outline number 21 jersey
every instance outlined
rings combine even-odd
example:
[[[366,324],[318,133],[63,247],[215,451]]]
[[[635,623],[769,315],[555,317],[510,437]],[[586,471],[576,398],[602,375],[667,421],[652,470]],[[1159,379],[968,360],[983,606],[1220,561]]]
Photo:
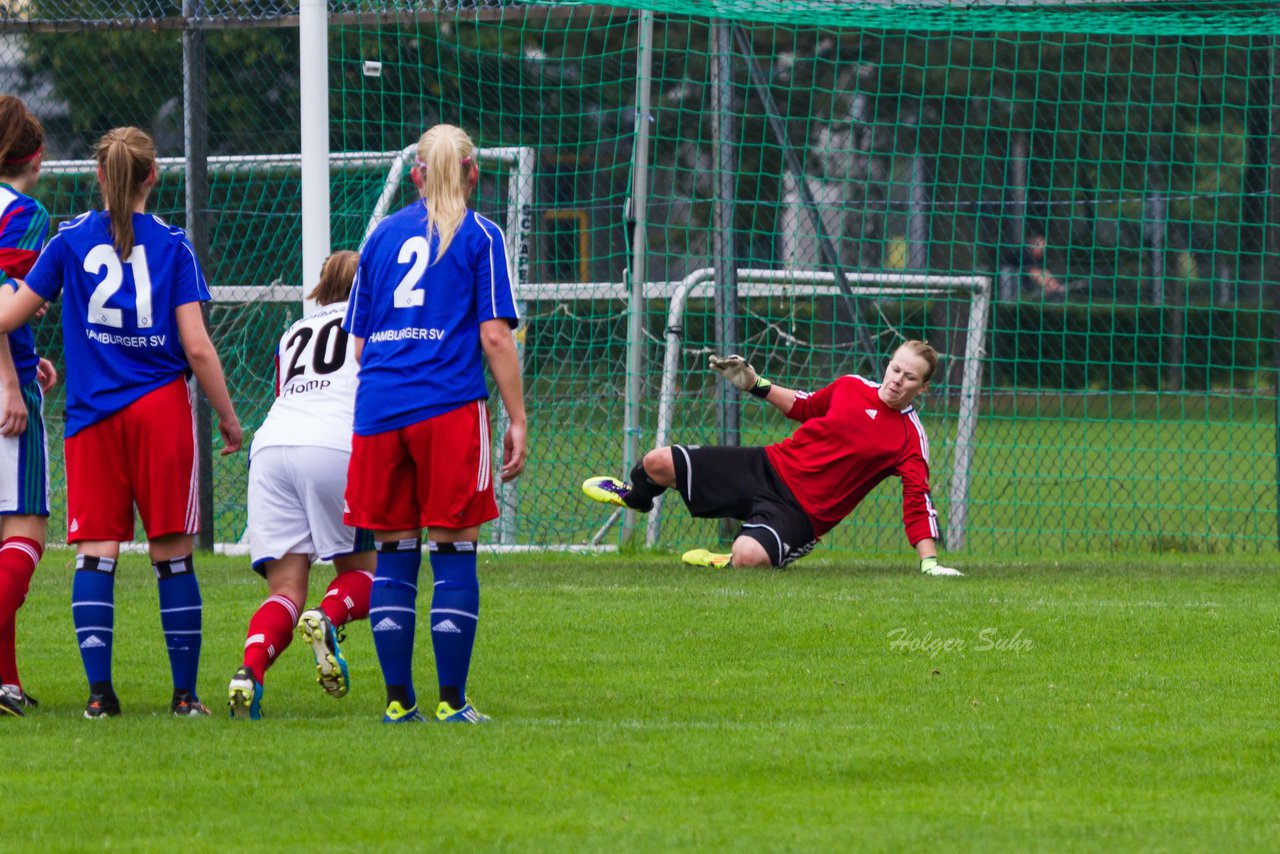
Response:
[[[261,448],[271,446],[297,446],[320,447],[350,452],[358,367],[354,354],[354,342],[341,327],[348,308],[346,301],[326,305],[296,322],[285,332],[278,345],[276,359],[276,398],[264,422],[255,435],[250,458]]]
[[[27,285],[48,302],[63,296],[62,321],[67,381],[67,437],[98,422],[190,370],[179,336],[175,312],[180,305],[211,299],[202,272],[184,232],[149,214],[133,213],[134,246],[128,257],[121,260],[113,246],[106,212],[89,211],[60,226],[25,279]]]

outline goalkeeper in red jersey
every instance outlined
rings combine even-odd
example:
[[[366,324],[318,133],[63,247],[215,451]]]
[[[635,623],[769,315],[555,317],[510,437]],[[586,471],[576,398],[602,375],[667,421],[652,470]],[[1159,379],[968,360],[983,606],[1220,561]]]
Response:
[[[592,477],[583,483],[584,492],[595,500],[644,512],[652,510],[654,497],[674,486],[694,517],[742,519],[742,525],[729,554],[716,554],[700,548],[686,553],[683,561],[697,566],[782,567],[810,552],[819,538],[850,513],[878,483],[895,474],[903,482],[903,521],[907,536],[918,554],[921,572],[928,575],[959,576],[959,571],[939,564],[937,550],[938,524],[929,489],[929,443],[913,403],[928,385],[939,360],[936,351],[924,341],[906,341],[893,353],[881,383],[846,374],[813,394],[785,388],[760,377],[741,356],[710,357],[710,366],[738,389],[767,401],[790,419],[802,422],[790,438],[765,447],[669,446],[649,451],[631,472],[631,484],[611,477]]]

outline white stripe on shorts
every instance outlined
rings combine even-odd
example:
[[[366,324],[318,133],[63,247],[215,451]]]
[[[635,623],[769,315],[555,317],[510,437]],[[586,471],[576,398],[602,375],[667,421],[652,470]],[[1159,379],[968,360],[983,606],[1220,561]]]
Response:
[[[480,459],[477,483],[477,492],[482,492],[487,489],[491,481],[489,435],[487,416],[487,408],[485,400],[477,400],[478,412],[478,426],[480,453]]]
[[[198,532],[199,514],[199,491],[198,452],[193,452],[189,486],[189,491],[185,524],[185,533],[193,534]],[[193,451],[197,450],[200,446],[195,415],[196,401],[193,387],[194,379],[187,382],[187,388],[191,414],[191,427],[193,442]]]

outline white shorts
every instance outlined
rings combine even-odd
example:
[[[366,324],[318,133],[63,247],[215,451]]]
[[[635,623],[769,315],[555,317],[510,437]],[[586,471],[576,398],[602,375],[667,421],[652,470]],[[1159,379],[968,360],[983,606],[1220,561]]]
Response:
[[[343,524],[344,498],[350,453],[334,449],[302,446],[270,446],[254,451],[249,468],[248,487],[248,529],[251,559],[255,570],[261,573],[265,562],[291,554],[307,554],[311,560],[331,558],[373,548],[372,539],[367,533]]]
[[[27,425],[23,434],[12,437],[0,437],[0,515],[49,515],[49,487],[47,442],[43,417],[43,395],[37,381],[33,380],[19,387],[27,412]]]

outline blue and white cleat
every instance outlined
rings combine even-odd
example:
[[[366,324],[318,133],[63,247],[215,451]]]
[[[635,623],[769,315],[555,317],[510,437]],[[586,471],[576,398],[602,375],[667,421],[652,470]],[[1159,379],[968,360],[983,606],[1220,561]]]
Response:
[[[340,698],[346,695],[349,689],[349,671],[347,663],[340,649],[337,631],[326,615],[319,609],[312,608],[302,612],[297,628],[300,637],[312,648],[316,661],[317,681],[326,693],[335,698]]]
[[[444,723],[460,723],[477,724],[490,721],[490,717],[479,712],[474,707],[468,699],[461,709],[454,709],[447,703],[442,701],[438,706],[435,715],[437,721]]]
[[[235,720],[260,720],[262,716],[261,711],[262,686],[257,682],[252,671],[247,667],[241,667],[235,674],[229,684],[229,698],[228,703],[230,717]]]
[[[382,722],[388,724],[423,723],[427,720],[421,715],[416,704],[406,709],[397,701],[392,701],[387,708]]]

